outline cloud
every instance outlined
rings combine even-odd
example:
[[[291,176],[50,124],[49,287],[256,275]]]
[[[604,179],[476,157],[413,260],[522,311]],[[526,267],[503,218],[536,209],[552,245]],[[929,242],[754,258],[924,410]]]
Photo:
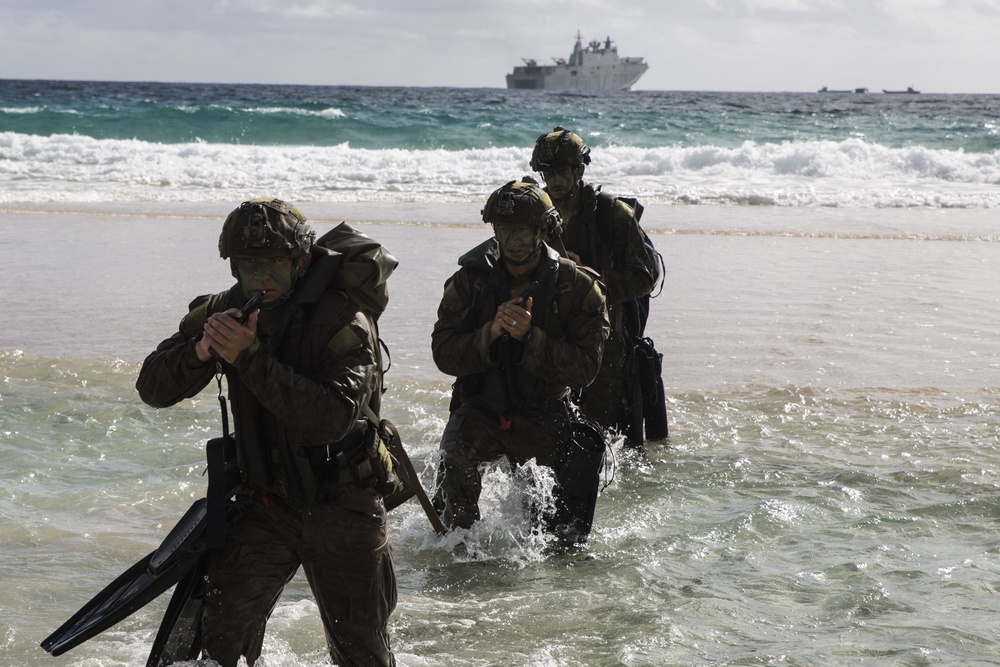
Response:
[[[267,15],[287,17],[293,20],[298,20],[303,18],[314,19],[320,18],[327,19],[362,18],[374,16],[374,12],[362,9],[350,3],[328,2],[320,1],[304,4],[297,3],[290,6],[282,6],[267,9]]]
[[[483,0],[371,0],[367,2],[328,0],[7,0],[0,5],[0,77],[388,85],[504,86],[503,76],[526,57],[543,62],[569,55],[578,29],[585,40],[612,38],[623,56],[644,56],[652,67],[639,83],[639,88],[734,90],[816,90],[820,85],[886,87],[913,85],[931,90],[992,91],[1000,86],[993,72],[1000,71],[1000,51],[994,47],[1000,0],[546,0],[508,0],[502,4]]]

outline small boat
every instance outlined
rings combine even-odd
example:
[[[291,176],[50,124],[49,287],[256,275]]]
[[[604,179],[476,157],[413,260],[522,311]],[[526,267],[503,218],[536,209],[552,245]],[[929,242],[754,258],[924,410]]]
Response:
[[[907,90],[889,90],[883,89],[883,93],[888,94],[919,94],[921,91],[916,90],[912,87],[907,87]]]

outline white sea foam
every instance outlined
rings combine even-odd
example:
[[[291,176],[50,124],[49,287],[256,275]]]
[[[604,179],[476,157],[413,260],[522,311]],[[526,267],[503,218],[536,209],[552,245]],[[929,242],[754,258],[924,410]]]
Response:
[[[307,116],[326,118],[342,118],[346,116],[340,108],[331,107],[316,111],[312,110],[287,107],[257,107],[244,110],[248,113],[256,113],[273,115],[286,114],[290,115]]]
[[[205,143],[163,144],[132,140],[100,140],[78,135],[37,136],[8,132],[0,134],[0,202],[185,201],[225,201],[265,190],[299,201],[450,201],[481,197],[503,182],[530,173],[527,148],[513,147],[455,150],[359,149],[346,144],[334,146],[255,146]],[[665,204],[742,204],[772,206],[889,207],[947,207],[990,208],[1000,205],[1000,151],[978,154],[921,147],[891,148],[857,139],[763,144],[749,141],[737,147],[607,147],[597,153],[587,175],[614,192],[628,192]]]
[[[0,113],[9,114],[32,114],[41,112],[44,108],[37,106],[33,106],[29,107],[0,107]]]

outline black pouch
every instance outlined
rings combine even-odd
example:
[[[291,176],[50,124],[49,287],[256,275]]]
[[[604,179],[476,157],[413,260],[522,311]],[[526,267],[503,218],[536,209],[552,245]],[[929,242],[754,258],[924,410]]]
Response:
[[[207,514],[206,543],[208,548],[215,549],[221,548],[225,544],[226,522],[226,503],[238,481],[238,473],[226,468],[230,462],[235,460],[235,439],[229,435],[210,439],[206,445],[208,485],[206,494],[207,502]]]
[[[459,408],[464,398],[481,394],[483,390],[484,380],[483,374],[475,374],[458,378],[452,386],[452,395],[449,407],[450,412]]]
[[[658,440],[668,437],[668,422],[665,397],[662,378],[662,354],[657,352],[650,338],[644,337],[635,341],[635,360],[641,394],[642,413],[645,430],[645,436],[647,440]]]
[[[367,461],[367,451],[365,444],[374,433],[374,429],[366,426],[353,432],[336,444],[328,446],[313,446],[304,448],[315,485],[315,500],[319,503],[332,503],[336,501],[339,486],[349,481],[358,481],[360,464]]]
[[[584,542],[592,527],[607,443],[603,431],[595,424],[577,414],[571,414],[566,437],[560,449],[555,474],[557,485],[554,491],[556,504],[555,512],[545,518],[547,529],[568,546]]]

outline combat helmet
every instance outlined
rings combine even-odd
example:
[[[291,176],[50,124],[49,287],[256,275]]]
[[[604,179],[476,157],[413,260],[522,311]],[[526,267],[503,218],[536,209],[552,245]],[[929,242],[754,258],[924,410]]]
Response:
[[[529,176],[520,181],[510,181],[492,193],[481,212],[483,222],[493,224],[523,224],[535,227],[542,231],[542,237],[557,237],[561,228],[561,218],[547,193]]]
[[[556,126],[552,132],[540,135],[536,141],[533,150],[530,165],[532,169],[537,172],[548,171],[567,166],[575,169],[577,166],[591,164],[590,150],[584,143],[580,136],[560,126]]]
[[[285,253],[294,258],[303,255],[311,249],[315,239],[315,233],[306,222],[306,218],[296,207],[276,198],[259,198],[246,201],[230,213],[225,222],[219,240],[220,256],[225,259],[279,255]]]

